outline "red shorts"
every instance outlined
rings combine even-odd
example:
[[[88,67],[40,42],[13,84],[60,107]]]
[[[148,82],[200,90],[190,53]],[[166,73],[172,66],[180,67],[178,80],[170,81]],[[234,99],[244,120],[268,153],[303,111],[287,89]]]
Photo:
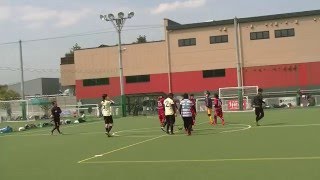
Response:
[[[159,114],[158,113],[159,120],[162,124],[165,120],[165,114],[163,113]]]
[[[215,111],[215,116],[219,117],[223,117],[223,114],[222,109],[218,109],[216,110]]]
[[[193,120],[195,120],[196,116],[195,112],[194,114],[193,112],[192,115]]]

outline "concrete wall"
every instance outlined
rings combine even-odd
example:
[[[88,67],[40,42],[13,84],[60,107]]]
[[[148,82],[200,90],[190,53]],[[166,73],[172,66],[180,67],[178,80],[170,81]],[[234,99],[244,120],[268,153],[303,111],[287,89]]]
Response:
[[[151,74],[163,73],[167,72],[166,49],[164,40],[159,42],[141,43],[142,44],[122,45],[123,51],[123,70],[124,76]],[[96,78],[113,77],[118,77],[119,73],[118,46],[114,46],[112,47],[108,47],[89,49],[79,50],[75,52],[75,79],[79,80]],[[68,68],[61,65],[65,70]],[[68,80],[62,80],[63,82]]]
[[[61,76],[60,81],[61,86],[70,86],[75,85],[75,83],[76,77],[75,79],[76,74],[75,69],[76,71],[75,66],[75,64],[62,64],[64,65],[60,65]]]
[[[244,65],[247,67],[280,64],[302,63],[319,61],[320,59],[319,43],[320,39],[320,15],[318,16],[314,16],[295,18],[275,20],[241,24],[242,47]],[[275,30],[284,29],[289,29],[294,27],[295,31],[295,36],[293,37],[275,38]],[[250,40],[250,32],[255,32],[258,31],[270,31],[270,39],[256,40]],[[314,22],[314,18],[319,19]]]

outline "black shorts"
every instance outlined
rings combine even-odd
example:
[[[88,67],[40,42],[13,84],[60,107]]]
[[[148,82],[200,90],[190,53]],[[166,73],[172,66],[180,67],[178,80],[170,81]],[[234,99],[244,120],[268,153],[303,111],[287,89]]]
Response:
[[[165,118],[166,116],[166,121],[167,123],[172,125],[175,124],[175,115],[166,115]]]
[[[106,124],[113,124],[113,120],[112,116],[104,116],[105,125]]]
[[[257,116],[261,114],[264,114],[264,111],[262,107],[255,107],[255,113]]]
[[[181,117],[184,119],[182,120],[188,123],[192,123],[193,119],[193,117]]]
[[[59,126],[60,124],[60,118],[59,120],[55,120],[53,121],[55,126]]]

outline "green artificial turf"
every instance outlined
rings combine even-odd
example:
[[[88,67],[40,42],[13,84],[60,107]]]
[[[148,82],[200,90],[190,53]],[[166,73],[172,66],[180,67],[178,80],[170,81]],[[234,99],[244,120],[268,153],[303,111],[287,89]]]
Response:
[[[160,180],[167,179],[174,180],[230,179],[241,180],[255,179],[264,180],[283,180],[320,179],[320,144],[319,140],[320,128],[320,121],[318,117],[320,109],[316,108],[305,109],[265,110],[265,117],[261,122],[262,126],[256,128],[254,113],[226,113],[225,118],[227,123],[224,127],[220,124],[213,128],[208,122],[208,117],[203,113],[199,114],[192,136],[186,136],[183,130],[177,130],[182,124],[181,118],[177,117],[176,135],[167,135],[160,130],[157,116],[152,117],[140,116],[115,119],[114,129],[115,137],[108,138],[104,133],[104,124],[102,119],[91,119],[89,123],[61,126],[64,135],[50,135],[51,128],[43,128],[27,131],[0,135],[0,179],[21,180],[43,179],[50,180],[93,180],[108,179],[115,180],[119,179]],[[0,128],[6,125],[17,126],[11,123],[0,123]]]

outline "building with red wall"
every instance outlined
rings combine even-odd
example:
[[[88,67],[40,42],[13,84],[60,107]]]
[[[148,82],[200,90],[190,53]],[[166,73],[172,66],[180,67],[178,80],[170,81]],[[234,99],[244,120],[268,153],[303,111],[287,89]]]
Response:
[[[303,89],[320,87],[320,52],[319,48],[320,36],[320,10],[300,12],[245,18],[234,19],[188,24],[180,24],[168,19],[164,19],[165,40],[138,44],[131,44],[123,45],[123,66],[125,94],[132,94],[165,93],[172,92],[176,94],[187,92],[191,93],[201,93],[205,90],[214,91],[221,87],[235,87],[239,85],[248,86],[258,86],[268,90]],[[106,93],[112,96],[120,96],[120,89],[117,45],[106,47],[83,49],[75,51],[73,63],[61,63],[61,85],[70,88],[74,88],[78,99],[93,99],[100,98],[101,94]]]

